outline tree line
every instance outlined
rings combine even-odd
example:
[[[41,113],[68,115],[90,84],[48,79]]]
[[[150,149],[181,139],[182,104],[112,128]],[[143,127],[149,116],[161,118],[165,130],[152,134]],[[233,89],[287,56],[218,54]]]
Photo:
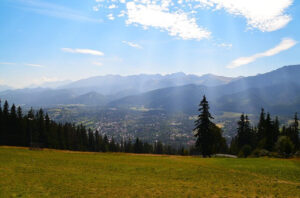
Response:
[[[295,113],[293,122],[287,126],[281,127],[277,117],[273,120],[268,112],[267,115],[262,108],[259,121],[256,126],[251,126],[250,121],[247,115],[242,114],[237,124],[237,134],[231,141],[230,146],[228,146],[225,139],[222,135],[222,129],[215,124],[212,120],[214,119],[209,111],[209,105],[205,95],[199,105],[199,114],[195,124],[194,134],[196,138],[195,146],[189,148],[179,147],[175,148],[169,145],[166,145],[159,141],[152,144],[141,140],[137,138],[133,141],[129,139],[117,142],[111,136],[110,140],[107,135],[102,135],[97,131],[93,131],[81,125],[76,125],[73,123],[58,123],[50,119],[48,114],[43,112],[43,108],[35,112],[32,108],[24,115],[21,106],[17,107],[13,104],[10,108],[7,100],[2,107],[0,100],[0,145],[21,146],[36,148],[46,148],[61,149],[79,151],[107,152],[147,153],[159,154],[196,155],[202,154],[205,157],[210,157],[214,154],[219,153],[224,153],[237,155],[245,157],[251,154],[255,156],[259,156],[271,152],[276,152],[284,156],[289,156],[300,149],[299,128],[297,113]]]
[[[97,131],[93,131],[81,125],[76,126],[74,123],[58,123],[50,119],[48,114],[41,109],[35,112],[32,108],[24,115],[21,106],[16,107],[14,104],[10,107],[7,101],[5,101],[2,107],[0,100],[0,145],[21,146],[35,148],[48,148],[68,150],[81,151],[106,152],[117,152],[140,153],[167,154],[178,154],[183,155],[188,153],[183,147],[178,148],[174,148],[169,145],[165,145],[159,141],[152,144],[143,141],[138,138],[134,140],[125,140],[120,142],[116,142],[113,137],[109,139],[107,135],[102,135]]]
[[[284,156],[288,156],[294,153],[300,149],[299,128],[299,122],[298,117],[296,112],[292,123],[287,126],[280,126],[278,118],[272,119],[270,113],[265,113],[264,109],[262,109],[260,114],[259,123],[255,126],[251,126],[248,116],[244,114],[240,115],[240,119],[238,122],[237,135],[232,139],[230,147],[230,151],[231,153],[246,157],[252,153],[255,155],[259,155],[260,152],[276,152]]]
[[[209,111],[209,105],[205,97],[205,95],[199,105],[199,109],[200,113],[197,120],[195,122],[195,135],[197,138],[196,147],[204,157],[217,153],[224,153],[228,152],[230,154],[238,155],[242,157],[246,157],[250,155],[257,156],[266,155],[272,151],[274,155],[288,157],[300,149],[299,130],[299,124],[297,114],[296,112],[294,116],[293,122],[287,126],[284,125],[281,127],[277,116],[273,121],[269,113],[265,114],[264,109],[261,110],[259,121],[256,126],[251,126],[248,116],[243,113],[240,117],[240,119],[237,123],[238,126],[236,135],[232,140],[228,150],[227,150],[221,129],[212,122],[213,117],[211,115]]]

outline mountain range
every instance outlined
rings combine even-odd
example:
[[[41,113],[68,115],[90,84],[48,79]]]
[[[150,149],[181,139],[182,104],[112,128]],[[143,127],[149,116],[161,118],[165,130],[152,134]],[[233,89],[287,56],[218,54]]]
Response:
[[[0,92],[0,97],[2,100],[6,99],[17,104],[32,106],[52,106],[64,104],[77,104],[94,105],[106,107],[118,107],[122,108],[139,107],[137,106],[153,109],[161,109],[171,112],[177,112],[196,113],[198,104],[203,95],[206,95],[213,111],[250,112],[258,112],[262,106],[272,113],[283,114],[290,114],[300,110],[300,65],[295,65],[291,66],[286,66],[270,72],[254,76],[233,78],[213,75],[209,74],[201,76],[177,73],[166,75],[144,75],[146,74],[127,76],[112,75],[93,77],[64,84],[55,88],[30,88],[15,90],[9,90]]]

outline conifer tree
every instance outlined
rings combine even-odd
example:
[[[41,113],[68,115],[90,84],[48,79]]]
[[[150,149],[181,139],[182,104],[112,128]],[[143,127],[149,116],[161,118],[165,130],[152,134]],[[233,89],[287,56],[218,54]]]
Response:
[[[262,140],[265,136],[265,113],[263,108],[262,107],[259,120],[257,128],[257,135],[258,139]]]
[[[90,151],[94,151],[95,144],[94,135],[91,129],[88,129],[88,143],[89,141],[88,146],[88,150]]]
[[[300,145],[298,144],[300,144],[299,139],[299,122],[298,118],[297,113],[295,113],[294,118],[294,122],[292,123],[290,135],[289,135],[291,140],[293,143],[296,149],[299,149]]]
[[[217,152],[216,149],[222,141],[222,139],[221,130],[210,120],[214,118],[212,117],[209,111],[209,106],[208,101],[207,101],[205,96],[203,96],[203,98],[199,105],[199,109],[198,109],[200,113],[197,120],[195,122],[195,137],[197,137],[196,143],[196,147],[197,147],[204,157],[208,156],[210,157],[213,153]]]
[[[0,98],[0,145],[3,145],[4,131],[3,126],[4,128],[3,124],[4,126],[3,118],[3,114],[1,100]]]
[[[99,136],[99,132],[100,131],[96,130],[95,135],[95,151],[98,152],[100,151],[100,136],[99,138],[100,134]]]

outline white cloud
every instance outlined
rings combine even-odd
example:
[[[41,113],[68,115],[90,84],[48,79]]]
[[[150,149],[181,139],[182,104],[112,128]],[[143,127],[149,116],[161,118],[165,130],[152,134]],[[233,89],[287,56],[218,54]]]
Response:
[[[119,14],[116,16],[121,17],[125,16],[126,12],[125,10],[121,10]]]
[[[143,47],[138,44],[131,42],[127,41],[123,41],[121,42],[131,47],[135,48],[142,49],[142,48]]]
[[[115,19],[113,15],[114,14],[108,14],[107,17],[109,20],[114,20]]]
[[[28,63],[24,64],[24,65],[32,67],[36,67],[43,68],[46,66],[38,64],[33,64]]]
[[[110,5],[108,8],[110,9],[114,9],[118,7],[114,4]]]
[[[245,17],[247,21],[248,26],[252,28],[256,28],[264,32],[269,32],[277,30],[282,28],[288,24],[291,20],[291,16],[285,14],[286,9],[292,5],[293,0],[193,0],[200,3],[199,7],[211,7],[216,10],[223,9],[227,12],[233,15],[237,15]]]
[[[273,48],[261,53],[256,54],[252,56],[246,57],[241,57],[231,62],[227,67],[228,68],[236,68],[250,63],[255,61],[256,59],[264,57],[272,56],[277,54],[281,52],[289,49],[298,43],[295,40],[288,38],[281,40],[281,43]]]
[[[167,31],[169,35],[184,39],[192,39],[199,40],[209,38],[211,34],[210,31],[200,26],[199,22],[203,19],[198,17],[196,13],[201,13],[201,9],[210,9],[211,11],[224,10],[228,13],[234,16],[240,16],[246,18],[248,29],[257,29],[263,32],[270,32],[278,30],[286,26],[293,18],[287,13],[287,9],[293,4],[294,0],[178,0],[174,1],[170,0],[109,0],[95,0],[98,2],[98,6],[102,6],[112,11],[111,8],[119,8],[114,13],[107,16],[109,20],[114,20],[116,16],[120,17],[127,16],[126,24],[140,25],[146,29],[152,27],[162,30]]]
[[[174,12],[172,13],[168,11],[168,6],[170,2],[168,1],[163,1],[162,5],[150,4],[142,5],[144,4],[137,4],[134,2],[128,2],[126,5],[128,18],[125,23],[129,24],[142,25],[146,29],[150,27],[157,28],[161,30],[165,30],[170,34],[168,35],[179,37],[185,40],[190,39],[194,39],[198,40],[210,38],[211,33],[205,29],[198,26],[195,18],[188,17],[187,13],[181,12]]]
[[[93,11],[97,12],[98,10],[99,12],[99,6],[93,6]]]
[[[89,49],[79,49],[65,48],[60,49],[65,52],[73,53],[86,54],[98,56],[103,56],[104,54],[103,52],[95,50]]]
[[[229,49],[231,49],[233,45],[230,43],[223,43],[216,45],[219,47],[223,47]]]

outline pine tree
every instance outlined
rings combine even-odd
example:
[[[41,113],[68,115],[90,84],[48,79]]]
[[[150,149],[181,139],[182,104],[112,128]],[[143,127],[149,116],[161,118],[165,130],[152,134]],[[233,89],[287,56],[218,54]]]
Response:
[[[300,145],[298,144],[300,144],[299,139],[299,122],[298,117],[296,112],[294,116],[294,121],[292,125],[291,126],[290,138],[294,145],[296,149],[299,149]]]
[[[262,107],[259,120],[257,128],[257,137],[259,140],[263,140],[265,137],[265,113],[263,108]],[[258,144],[263,144],[262,146],[265,146],[263,145],[265,144],[261,142]]]
[[[99,132],[100,131],[96,130],[95,135],[95,151],[98,152],[100,151],[100,137]]]
[[[232,142],[232,147],[233,146],[236,146],[235,151],[236,149],[236,154],[238,153],[237,150],[240,151],[246,146],[247,146],[252,149],[253,149],[255,145],[254,140],[255,142],[255,134],[253,129],[251,128],[249,119],[247,115],[242,114],[239,121],[238,122],[237,135],[234,141],[236,141],[237,142]],[[230,150],[234,150],[233,148]],[[233,143],[237,144],[235,145]]]
[[[3,113],[2,111],[3,119],[3,138],[2,140],[4,145],[7,145],[9,142],[8,138],[9,136],[9,122],[8,124],[9,118],[9,105],[7,101],[5,101],[3,107]]]
[[[155,142],[154,147],[154,153],[157,154],[163,154],[163,144],[159,141],[157,142]]]
[[[138,139],[140,138],[136,138],[136,140],[133,147],[134,147],[134,153],[143,153],[143,143]]]
[[[3,117],[2,104],[0,99],[0,145],[3,145],[4,141],[3,143],[4,137],[5,134],[4,133],[4,122]]]
[[[39,136],[38,141],[42,147],[46,146],[47,143],[46,138],[45,126],[44,113],[42,109],[40,109],[37,113],[36,117],[37,119],[37,132]]]
[[[105,133],[103,140],[102,149],[100,149],[104,152],[110,151],[109,150],[109,141],[107,136]]]
[[[89,143],[88,147],[89,151],[95,151],[95,139],[94,134],[91,129],[88,129],[88,139]]]
[[[16,144],[22,146],[26,146],[26,128],[21,107],[19,106],[17,109],[17,123],[16,130],[17,128],[16,140]]]
[[[217,152],[215,148],[216,148],[220,146],[217,144],[221,144],[222,140],[221,130],[210,120],[214,118],[212,117],[209,111],[209,106],[208,101],[207,101],[205,96],[203,96],[203,98],[199,105],[199,109],[198,109],[200,113],[197,120],[195,122],[195,137],[197,137],[196,143],[196,147],[197,147],[204,157],[208,156],[210,157],[213,153]]]
[[[275,142],[273,142],[273,122],[269,113],[267,113],[267,116],[265,122],[265,135],[264,140],[265,138],[265,143],[264,148],[268,150],[269,151],[271,151],[273,147]]]

